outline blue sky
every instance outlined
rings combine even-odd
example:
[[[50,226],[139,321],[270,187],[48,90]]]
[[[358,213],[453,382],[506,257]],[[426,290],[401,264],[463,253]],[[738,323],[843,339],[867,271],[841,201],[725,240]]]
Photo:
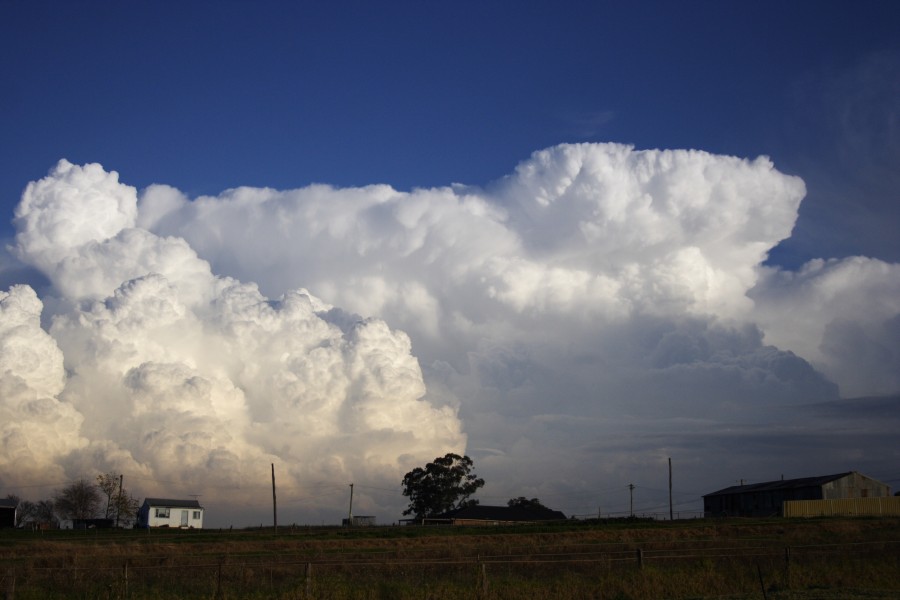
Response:
[[[269,465],[276,464],[284,522],[334,522],[341,517],[348,483],[356,483],[355,509],[391,523],[404,507],[397,485],[406,471],[448,451],[468,452],[488,484],[479,495],[486,505],[525,495],[574,515],[625,511],[630,483],[641,491],[638,511],[666,513],[667,458],[673,459],[680,510],[698,510],[701,495],[733,484],[858,470],[897,487],[900,404],[900,7],[897,2],[380,2],[53,2],[0,0],[0,438],[0,492],[37,500],[71,479],[101,471],[121,471],[136,493],[151,496],[204,495],[212,526],[261,522],[270,512],[255,500],[268,489]]]
[[[869,138],[857,152],[892,152],[882,157],[888,167],[897,165],[896,123],[900,9],[894,2],[587,2],[453,3],[133,2],[3,2],[0,22],[0,121],[2,125],[0,195],[7,216],[27,182],[40,177],[62,156],[75,163],[100,162],[138,188],[162,181],[193,195],[211,194],[240,184],[292,189],[317,181],[342,186],[387,183],[402,190],[459,183],[479,186],[501,177],[536,150],[564,142],[615,141],[646,148],[691,148],[744,157],[771,156],[779,170],[803,176],[811,192],[801,213],[800,235],[774,258],[791,266],[814,256],[874,255],[898,259],[898,243],[883,238],[898,227],[897,195],[882,191],[861,172],[865,165],[847,165],[835,147],[848,144],[838,123],[857,89],[841,89],[839,81],[878,59],[884,62],[880,96],[862,99],[853,109],[872,113],[854,117]],[[832,229],[848,226],[848,215],[832,216],[833,206],[861,207],[848,237]]]

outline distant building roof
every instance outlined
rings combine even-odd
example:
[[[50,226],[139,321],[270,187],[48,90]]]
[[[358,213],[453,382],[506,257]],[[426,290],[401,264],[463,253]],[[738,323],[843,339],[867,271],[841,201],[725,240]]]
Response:
[[[189,500],[156,498],[145,498],[144,504],[147,505],[157,507],[179,507],[202,508],[198,500],[194,499]]]
[[[547,508],[533,507],[526,508],[521,507],[474,505],[449,511],[434,518],[441,519],[463,519],[493,521],[540,521],[565,520],[566,516],[562,512]]]
[[[778,480],[759,483],[731,486],[703,496],[704,498],[712,496],[748,493],[780,491],[811,487],[817,487],[842,478],[852,474],[852,472],[839,473],[839,474],[783,480]]]

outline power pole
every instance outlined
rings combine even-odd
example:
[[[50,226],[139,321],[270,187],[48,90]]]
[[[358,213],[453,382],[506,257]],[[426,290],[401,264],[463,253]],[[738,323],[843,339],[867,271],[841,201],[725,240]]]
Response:
[[[630,516],[634,518],[633,505],[633,491],[636,485],[632,484],[628,485],[630,492]]]
[[[352,518],[352,511],[353,493],[354,483],[349,483],[350,491],[350,499],[348,517],[348,527],[352,527],[353,523]]]
[[[277,534],[277,511],[276,490],[275,479],[274,462],[271,465],[272,490],[273,508],[273,525],[274,533]]]
[[[669,499],[670,517],[670,521],[674,521],[673,514],[672,486],[672,465],[671,456],[668,459],[668,465],[669,481],[668,479],[669,487]]]
[[[121,503],[123,484],[123,474],[120,474],[119,490],[116,508],[116,516],[115,527],[118,528],[119,522],[119,515],[121,507],[122,501]]]

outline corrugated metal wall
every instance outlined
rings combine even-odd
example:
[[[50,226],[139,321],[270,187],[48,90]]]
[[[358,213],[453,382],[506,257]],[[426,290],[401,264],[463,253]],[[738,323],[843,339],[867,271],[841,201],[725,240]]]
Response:
[[[822,485],[822,498],[827,499],[867,498],[884,497],[890,497],[890,487],[883,483],[856,472],[852,472],[847,476]]]
[[[816,500],[784,501],[783,506],[783,516],[788,517],[850,516],[900,516],[900,497],[861,498],[826,500]]]

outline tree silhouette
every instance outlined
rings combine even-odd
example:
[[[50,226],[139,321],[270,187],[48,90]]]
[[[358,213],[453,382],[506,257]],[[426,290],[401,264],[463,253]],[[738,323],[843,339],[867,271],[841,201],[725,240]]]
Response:
[[[527,499],[527,498],[523,496],[508,500],[507,506],[527,509],[548,509],[536,498]]]
[[[470,457],[449,453],[443,457],[439,457],[424,467],[418,467],[407,473],[402,481],[403,495],[410,498],[409,507],[402,513],[406,515],[413,514],[417,519],[434,516],[462,506],[477,504],[477,500],[467,499],[485,484],[484,480],[472,473],[473,463]]]
[[[95,518],[100,512],[101,497],[97,487],[84,479],[80,479],[65,487],[59,492],[54,500],[54,506],[57,513],[68,519],[88,519]]]
[[[40,501],[35,505],[34,516],[34,521],[42,527],[45,526],[55,528],[57,524],[55,513],[54,501],[50,499]]]

